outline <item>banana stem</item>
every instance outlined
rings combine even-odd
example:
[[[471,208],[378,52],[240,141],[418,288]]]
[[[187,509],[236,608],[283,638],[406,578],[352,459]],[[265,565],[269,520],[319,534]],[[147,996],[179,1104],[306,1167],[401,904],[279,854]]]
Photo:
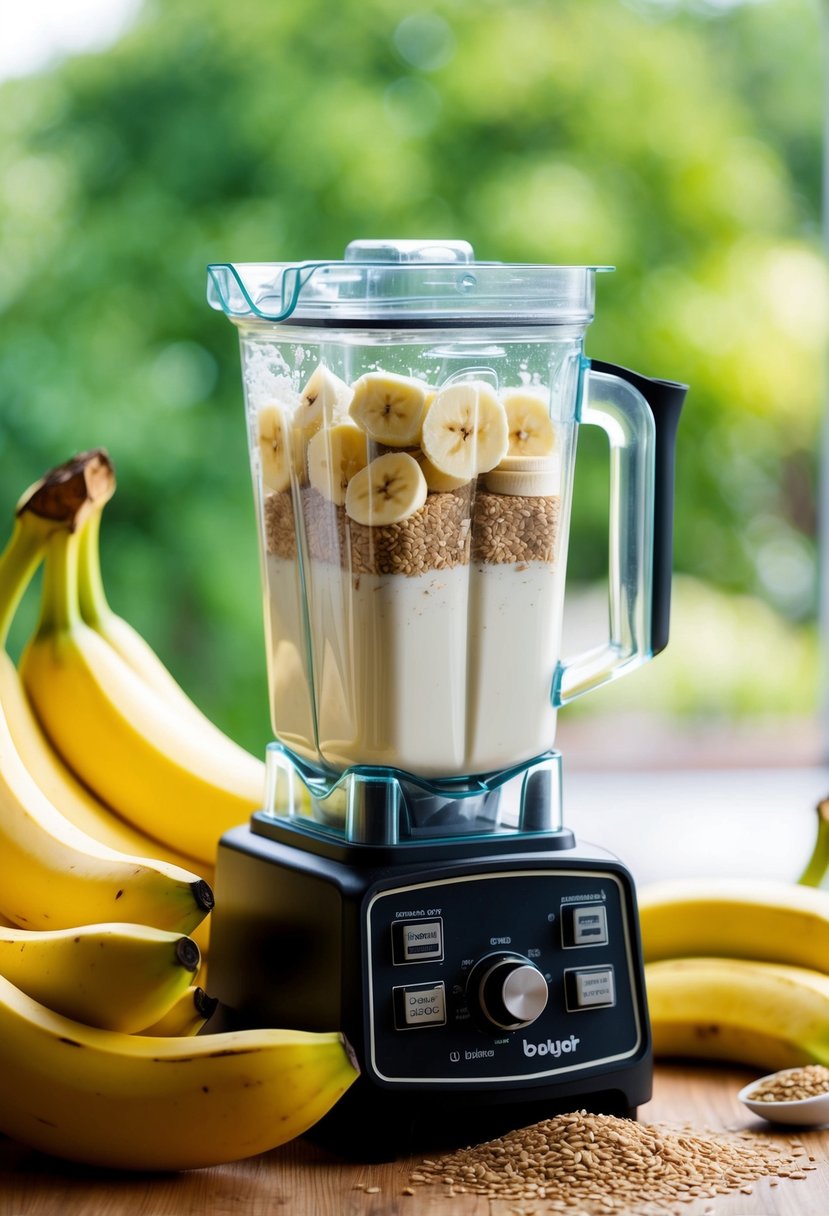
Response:
[[[799,884],[815,887],[827,886],[827,871],[829,871],[829,798],[821,801],[817,806],[818,824],[817,836],[812,854],[806,867],[798,880]]]
[[[17,529],[9,548],[9,578],[0,580],[0,593],[5,593],[4,602],[0,603],[0,641],[5,642],[12,616],[42,553],[46,550],[46,566],[38,632],[39,636],[73,628],[80,620],[78,601],[78,535],[89,518],[100,516],[103,505],[115,492],[115,477],[111,460],[101,446],[93,451],[83,452],[49,471],[28,489],[17,506]],[[20,555],[21,569],[12,564],[18,552],[23,554],[23,546],[37,549],[32,555],[33,566],[29,569]]]
[[[40,638],[62,632],[71,632],[81,621],[78,597],[78,533],[61,529],[49,538],[46,549],[40,618],[35,635]]]
[[[104,589],[101,570],[99,540],[102,512],[102,508],[93,510],[81,528],[79,537],[78,560],[78,591],[80,610],[83,620],[93,627],[99,626],[111,613]]]
[[[45,530],[32,525],[31,521],[17,518],[12,535],[0,558],[0,647],[5,647],[12,620],[19,604],[42,558],[47,539]]]
[[[104,449],[96,449],[79,455],[52,469],[25,492],[17,505],[15,527],[6,549],[0,557],[0,648],[5,646],[14,614],[45,550],[50,550],[38,632],[53,631],[56,627],[70,628],[79,618],[77,582],[77,544],[68,540],[90,515],[99,516],[102,506],[114,493],[115,481],[112,463]],[[97,532],[94,539],[97,554]]]

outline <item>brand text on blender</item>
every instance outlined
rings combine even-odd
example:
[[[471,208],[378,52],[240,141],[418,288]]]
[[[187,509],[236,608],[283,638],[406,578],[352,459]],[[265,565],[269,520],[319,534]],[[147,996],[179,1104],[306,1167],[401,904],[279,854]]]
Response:
[[[528,1058],[537,1055],[550,1055],[557,1059],[564,1053],[576,1052],[580,1039],[572,1035],[567,1039],[554,1041],[550,1039],[536,1044],[523,1039],[523,1051]]]

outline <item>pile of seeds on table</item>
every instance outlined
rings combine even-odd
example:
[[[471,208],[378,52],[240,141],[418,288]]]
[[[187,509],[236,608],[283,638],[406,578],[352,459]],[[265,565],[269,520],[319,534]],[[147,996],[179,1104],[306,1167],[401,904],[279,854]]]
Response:
[[[800,1068],[783,1070],[758,1083],[747,1095],[753,1101],[772,1102],[791,1101],[829,1094],[829,1068],[821,1065],[808,1065]]]
[[[774,1186],[779,1178],[805,1179],[814,1165],[802,1165],[806,1151],[795,1137],[777,1141],[748,1132],[700,1132],[579,1111],[561,1115],[475,1147],[459,1150],[435,1160],[426,1160],[410,1178],[413,1185],[444,1183],[452,1194],[473,1193],[495,1198],[539,1202],[518,1210],[524,1213],[578,1213],[602,1216],[649,1208],[655,1212],[681,1212],[681,1204],[736,1192],[752,1193],[752,1184],[766,1176]]]

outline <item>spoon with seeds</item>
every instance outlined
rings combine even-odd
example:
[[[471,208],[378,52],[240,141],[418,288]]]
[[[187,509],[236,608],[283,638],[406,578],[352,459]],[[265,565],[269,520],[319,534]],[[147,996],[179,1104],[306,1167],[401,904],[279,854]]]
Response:
[[[800,1067],[785,1069],[753,1081],[741,1089],[737,1096],[742,1103],[755,1114],[773,1123],[803,1126],[818,1126],[829,1122],[829,1068],[819,1065],[808,1065]]]

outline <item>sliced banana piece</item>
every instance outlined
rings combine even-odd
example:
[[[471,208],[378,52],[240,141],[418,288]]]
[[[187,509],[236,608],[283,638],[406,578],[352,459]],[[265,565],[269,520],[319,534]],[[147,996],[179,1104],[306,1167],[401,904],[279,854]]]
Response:
[[[331,424],[347,417],[352,394],[351,388],[323,364],[319,364],[301,391],[300,400],[293,420],[308,439],[325,424]]]
[[[351,417],[375,440],[389,447],[404,448],[419,443],[421,428],[428,390],[423,383],[415,379],[391,373],[375,372],[364,375],[355,382],[349,410]]]
[[[412,453],[425,477],[428,491],[440,493],[455,490],[469,483],[469,478],[452,476],[441,471],[431,462],[422,450],[418,450]]]
[[[365,433],[353,422],[345,421],[321,428],[309,441],[307,451],[308,476],[311,484],[323,497],[337,505],[343,505],[346,501],[346,493],[349,483],[358,472],[366,467],[368,460],[368,442]]]
[[[483,381],[470,380],[450,385],[438,392],[427,413],[423,425],[421,443],[426,456],[440,472],[465,481],[496,466],[506,454],[509,446],[509,433],[505,408],[490,385]]]
[[[427,486],[425,478],[416,460],[406,452],[389,452],[376,458],[354,476],[348,484],[345,501],[346,513],[357,523],[372,526],[383,526],[401,522],[419,510],[427,499]]]
[[[307,484],[308,480],[307,461],[307,452],[309,441],[312,436],[304,429],[294,423],[289,425],[292,457],[297,478],[301,484]]]
[[[530,472],[534,473],[556,471],[560,471],[560,457],[557,451],[545,457],[514,457],[508,454],[497,466],[497,471],[510,471],[526,473]]]
[[[555,429],[546,404],[539,397],[524,389],[510,389],[501,394],[507,416],[509,433],[509,457],[541,457],[549,455],[554,449],[556,440]]]
[[[512,469],[504,470],[503,465],[485,474],[482,479],[484,489],[492,493],[520,497],[551,497],[560,493],[560,478],[558,470],[536,471],[519,471]]]
[[[285,409],[280,403],[265,403],[258,411],[257,420],[258,442],[263,485],[267,490],[282,491],[289,489],[291,476],[292,458],[291,428]]]

